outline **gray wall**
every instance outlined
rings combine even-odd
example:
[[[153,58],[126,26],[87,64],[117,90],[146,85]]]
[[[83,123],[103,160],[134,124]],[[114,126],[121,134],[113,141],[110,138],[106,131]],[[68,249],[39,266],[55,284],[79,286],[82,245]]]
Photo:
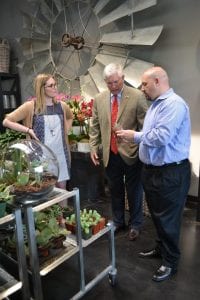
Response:
[[[190,157],[192,164],[192,182],[190,190],[190,195],[197,196],[198,187],[199,165],[200,128],[198,119],[200,104],[199,105],[200,83],[200,1],[196,0],[157,0],[158,4],[144,11],[137,13],[134,17],[136,27],[142,27],[163,24],[164,30],[156,43],[152,46],[138,46],[132,48],[132,56],[149,61],[162,66],[167,70],[170,77],[171,85],[189,104],[191,113],[192,131],[192,144]],[[21,61],[23,57],[18,44],[14,39],[22,34],[22,17],[20,13],[20,9],[26,8],[28,4],[28,0],[0,0],[0,37],[8,38],[11,44],[12,50],[12,57],[16,57]],[[21,73],[22,96],[23,94],[23,81],[25,80]]]

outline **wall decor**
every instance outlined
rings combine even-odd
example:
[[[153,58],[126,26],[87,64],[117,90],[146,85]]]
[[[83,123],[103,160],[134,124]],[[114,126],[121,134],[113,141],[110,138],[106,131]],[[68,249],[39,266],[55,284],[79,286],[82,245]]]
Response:
[[[106,87],[102,77],[102,72],[104,67],[107,63],[114,62],[120,63],[124,66],[125,80],[131,85],[137,88],[140,84],[140,77],[144,70],[153,65],[153,63],[144,61],[134,57],[130,56],[130,51],[136,45],[150,46],[155,43],[162,31],[163,27],[162,25],[151,26],[143,28],[137,28],[137,24],[134,23],[134,15],[157,4],[157,0],[128,0],[124,1],[108,0],[42,0],[29,0],[32,12],[23,12],[24,30],[24,34],[19,40],[25,57],[25,61],[19,65],[27,75],[27,82],[32,84],[33,75],[42,72],[49,72],[57,75],[59,82],[59,88],[65,91],[70,89],[70,82],[76,80],[80,80],[81,90],[84,96],[91,98],[98,92],[104,90]]]

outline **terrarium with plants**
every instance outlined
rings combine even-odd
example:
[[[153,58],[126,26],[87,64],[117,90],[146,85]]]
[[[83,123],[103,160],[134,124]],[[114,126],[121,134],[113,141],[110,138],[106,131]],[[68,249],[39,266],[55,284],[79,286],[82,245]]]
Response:
[[[48,193],[53,190],[58,177],[59,169],[57,160],[53,152],[46,146],[39,142],[35,140],[19,140],[19,141],[10,143],[4,150],[3,153],[0,168],[0,182],[10,186],[10,189],[15,196],[21,196],[26,197],[27,195],[38,196],[46,195]]]

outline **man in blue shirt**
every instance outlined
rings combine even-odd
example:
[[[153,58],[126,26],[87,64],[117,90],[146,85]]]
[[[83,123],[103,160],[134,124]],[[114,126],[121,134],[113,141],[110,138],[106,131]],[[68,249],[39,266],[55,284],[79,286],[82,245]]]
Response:
[[[156,228],[158,237],[157,243],[155,248],[144,252],[140,252],[139,256],[145,258],[151,258],[162,257],[162,265],[155,273],[152,279],[158,282],[166,279],[176,273],[180,257],[179,242],[181,219],[190,183],[191,170],[190,172],[189,154],[191,134],[189,108],[184,100],[179,96],[170,88],[168,76],[165,70],[160,67],[154,67],[147,70],[142,77],[142,90],[148,100],[153,101],[148,110],[144,121],[143,130],[139,132],[131,130],[120,130],[116,132],[117,136],[121,138],[125,141],[133,141],[139,145],[139,155],[140,159],[143,163],[142,176],[142,181],[152,219]]]

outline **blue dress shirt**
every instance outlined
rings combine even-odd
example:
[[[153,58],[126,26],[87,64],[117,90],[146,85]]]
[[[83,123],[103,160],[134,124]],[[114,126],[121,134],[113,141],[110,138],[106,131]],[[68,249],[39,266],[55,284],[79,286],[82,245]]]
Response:
[[[191,139],[191,129],[189,109],[185,101],[170,88],[169,90],[153,101],[146,114],[142,132],[136,132],[134,138],[134,142],[140,144],[139,149],[139,155],[140,159],[143,163],[158,166],[183,160],[188,158],[189,154]]]
[[[119,106],[121,101],[122,95],[122,89],[117,95],[118,106]],[[111,93],[111,106],[114,100],[114,96],[115,98],[114,94]]]

